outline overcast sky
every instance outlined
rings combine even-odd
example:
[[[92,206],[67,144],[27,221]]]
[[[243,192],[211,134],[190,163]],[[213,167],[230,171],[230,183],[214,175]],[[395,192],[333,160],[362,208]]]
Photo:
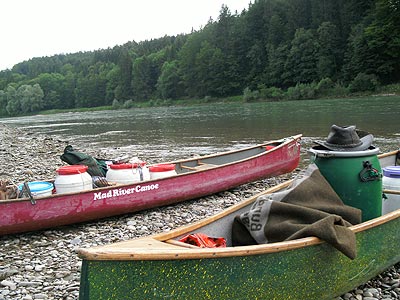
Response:
[[[1,30],[0,63],[0,70],[11,69],[13,65],[34,57],[50,56],[56,54],[74,53],[80,51],[91,51],[121,45],[132,40],[139,42],[148,39],[183,33],[190,33],[192,29],[198,30],[207,23],[210,17],[217,21],[222,4],[226,4],[232,12],[246,10],[251,0],[0,0],[0,26]]]

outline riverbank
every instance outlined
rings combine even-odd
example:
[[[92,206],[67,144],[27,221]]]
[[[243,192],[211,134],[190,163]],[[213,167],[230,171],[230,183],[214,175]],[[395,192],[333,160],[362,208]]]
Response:
[[[235,188],[218,194],[179,204],[83,224],[72,225],[40,232],[29,233],[0,237],[2,248],[0,255],[0,300],[62,299],[67,300],[78,299],[81,262],[74,251],[78,248],[101,245],[166,231],[201,219],[214,214],[269,187],[294,176],[294,173],[266,180],[262,180]],[[37,135],[0,124],[0,178],[9,179],[16,183],[26,180],[38,180],[55,178],[55,170],[64,163],[59,158],[68,142]],[[400,264],[397,264],[377,277],[338,299],[363,300],[386,299],[400,299]],[[97,157],[108,157],[117,155],[114,148],[112,153],[89,148],[79,149]]]
[[[134,101],[130,100],[124,101],[116,101],[111,105],[92,107],[71,108],[65,109],[54,109],[36,112],[24,115],[23,116],[40,114],[43,115],[47,115],[70,112],[83,112],[98,111],[145,108],[154,107],[189,106],[203,105],[213,103],[244,103],[290,101],[296,101],[302,99],[280,98],[272,98],[264,97],[248,99],[243,95],[220,98],[206,97],[199,99],[180,99],[170,100],[172,99],[164,100],[160,99],[156,100],[140,101]],[[326,95],[325,97],[315,98],[306,98],[306,100],[320,100],[322,101],[332,99],[359,99],[371,97],[375,97],[378,102],[380,97],[400,97],[400,84],[394,84],[383,87],[379,91],[373,92],[356,93],[345,95]]]

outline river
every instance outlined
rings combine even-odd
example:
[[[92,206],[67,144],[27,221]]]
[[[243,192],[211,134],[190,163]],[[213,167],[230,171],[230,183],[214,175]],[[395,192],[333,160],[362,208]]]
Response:
[[[206,154],[228,150],[297,134],[303,134],[303,150],[313,145],[313,140],[325,140],[332,124],[343,125],[355,125],[360,129],[368,131],[374,135],[374,145],[384,151],[397,149],[400,144],[400,96],[377,96],[364,98],[248,103],[215,103],[183,107],[159,107],[104,111],[64,113],[0,119],[0,122],[35,133],[46,134],[58,139],[67,140],[76,148],[82,150],[88,147],[106,149],[119,155],[137,156],[149,162],[156,162],[181,158],[194,154]]]

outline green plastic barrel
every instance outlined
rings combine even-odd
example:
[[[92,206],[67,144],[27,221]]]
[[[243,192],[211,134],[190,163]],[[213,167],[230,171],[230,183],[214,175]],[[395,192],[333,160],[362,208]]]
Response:
[[[366,221],[382,215],[382,170],[377,155],[380,149],[373,147],[364,151],[356,151],[350,152],[319,150],[315,147],[310,149],[311,159],[318,167],[321,173],[327,180],[345,204],[354,207],[359,208],[362,212],[362,221]]]

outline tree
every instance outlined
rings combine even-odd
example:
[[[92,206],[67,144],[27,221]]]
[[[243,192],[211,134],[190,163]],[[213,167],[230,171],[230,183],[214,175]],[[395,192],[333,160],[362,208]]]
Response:
[[[287,19],[289,22],[288,26],[290,34],[295,34],[297,30],[301,28],[306,29],[311,29],[312,19],[311,0],[287,0],[288,11],[287,14]]]
[[[30,85],[23,85],[19,87],[16,93],[16,96],[19,100],[20,104],[21,112],[25,114],[27,113],[40,111],[43,107],[44,102],[43,104],[44,93],[39,84],[36,84],[32,86]]]
[[[118,86],[118,77],[120,73],[120,70],[118,65],[112,64],[112,68],[107,72],[106,77],[106,91],[105,98],[108,104],[113,103],[114,99],[118,99],[117,96],[117,92],[116,90]]]
[[[288,35],[286,31],[285,33],[285,25],[286,21],[278,14],[274,14],[270,19],[269,21],[268,30],[268,46],[278,47],[278,46],[287,41],[287,37]]]
[[[169,62],[165,62],[162,67],[160,75],[157,82],[157,91],[159,95],[160,95],[162,99],[176,99],[182,96],[183,91],[182,88],[181,79],[178,73],[178,62],[176,60]]]
[[[336,78],[339,70],[339,65],[342,59],[341,56],[339,34],[337,28],[333,23],[329,22],[323,22],[319,27],[317,31],[318,43],[319,41],[318,53],[317,70],[319,78]]]
[[[379,83],[375,75],[362,73],[359,73],[352,82],[351,82],[349,86],[349,90],[352,92],[373,91],[375,91],[379,84]]]
[[[266,50],[262,41],[256,41],[249,50],[247,54],[247,60],[251,67],[247,76],[247,80],[251,89],[255,88],[257,86],[258,82],[262,81],[263,77],[262,78],[267,62],[267,55]]]
[[[193,68],[196,64],[196,59],[197,55],[200,50],[202,44],[203,38],[203,34],[200,33],[191,35],[187,40],[179,53],[178,58],[180,62],[179,65],[179,73],[181,74],[185,90],[186,96],[193,97],[197,95],[197,79],[196,72],[194,72]]]
[[[17,92],[15,88],[13,86],[9,85],[6,90],[7,105],[6,108],[7,111],[10,116],[15,116],[21,113],[21,105],[19,100],[16,94],[17,94]]]
[[[30,107],[31,93],[31,86],[27,85],[22,85],[17,89],[16,96],[18,99],[20,103],[20,106],[21,112],[25,114],[31,111]]]
[[[285,72],[284,77],[285,81],[288,85],[292,86],[298,83],[309,83],[318,79],[317,72],[317,57],[318,45],[315,40],[314,31],[301,28],[296,31],[295,36],[291,43],[291,47],[288,56],[285,66]]]
[[[400,79],[400,0],[378,0],[376,3],[375,9],[372,14],[373,19],[371,24],[366,27],[364,32],[366,41],[372,56],[374,65],[375,73],[386,82],[389,82]]]
[[[47,109],[62,108],[63,106],[62,95],[64,95],[64,88],[65,78],[62,74],[58,73],[43,73],[33,80],[33,82],[39,84],[44,93],[44,106],[43,108]]]
[[[44,100],[44,93],[39,84],[34,84],[31,89],[31,95],[30,108],[32,112],[37,112],[43,109],[44,105],[43,98]]]
[[[289,54],[289,48],[286,44],[282,44],[282,45],[276,48],[270,46],[268,50],[268,64],[265,71],[265,80],[267,85],[270,86],[280,87],[284,87],[284,82],[285,66],[287,58]]]
[[[7,104],[7,100],[6,93],[2,90],[0,90],[0,116],[6,116],[8,113],[6,109]]]
[[[352,81],[359,73],[374,74],[375,70],[374,64],[374,59],[373,55],[370,50],[364,31],[366,25],[363,22],[354,27],[351,34],[349,38],[348,48],[345,54],[345,64],[343,67],[343,76],[345,81],[348,82]]]
[[[132,58],[129,53],[127,49],[123,49],[120,53],[118,60],[118,64],[120,73],[119,75],[118,92],[116,96],[121,100],[126,100],[132,98],[133,93],[131,84],[132,82]]]
[[[197,82],[197,96],[201,97],[208,96],[222,96],[224,93],[223,84],[224,86],[225,78],[223,77],[224,71],[224,57],[221,50],[217,47],[213,47],[208,41],[204,41],[200,50],[196,57],[196,62],[194,68],[196,74]]]
[[[150,99],[153,92],[154,84],[153,85],[154,78],[152,78],[152,70],[151,61],[148,56],[143,56],[136,59],[133,64],[132,75],[132,86],[134,97],[134,99],[139,100],[146,100]]]
[[[61,73],[64,77],[64,81],[62,93],[61,98],[61,107],[59,108],[71,108],[75,107],[75,98],[76,78],[76,74],[74,68],[71,63],[68,63],[63,66]]]

